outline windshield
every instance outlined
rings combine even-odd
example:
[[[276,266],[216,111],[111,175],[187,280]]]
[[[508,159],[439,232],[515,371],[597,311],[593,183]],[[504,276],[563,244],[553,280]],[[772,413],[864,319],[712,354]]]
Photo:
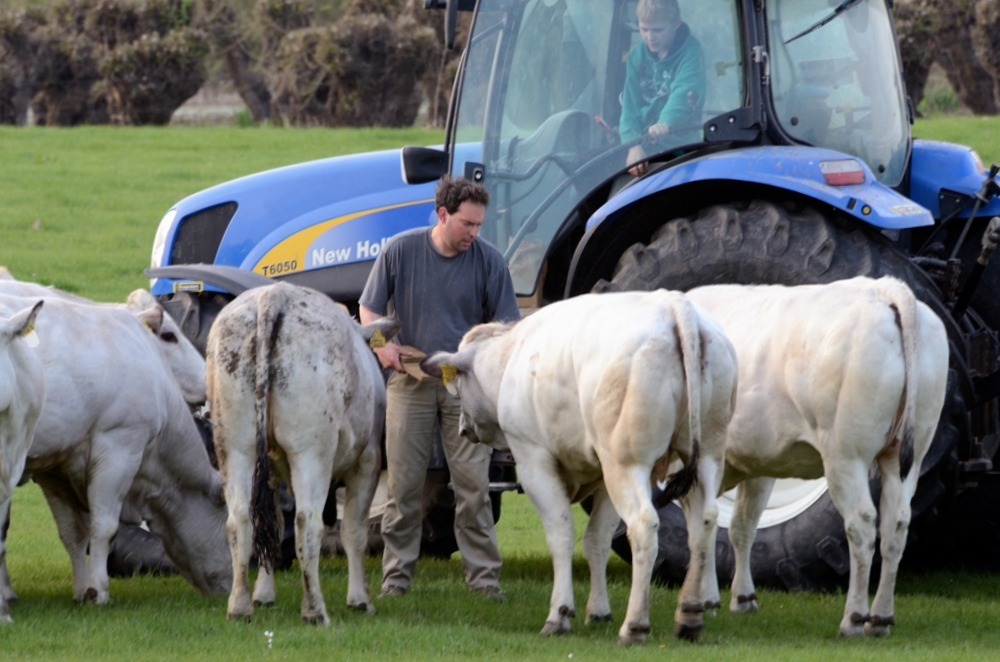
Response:
[[[903,177],[909,143],[909,128],[895,42],[885,2],[867,0],[767,0],[768,11],[773,101],[780,122],[787,133],[803,142],[848,153],[865,161],[880,182],[889,186],[896,186]]]
[[[623,144],[622,131],[628,136],[628,113],[622,114],[629,58],[653,60],[640,36],[635,0],[480,0],[466,61],[453,137],[456,142],[483,142],[482,157],[491,200],[482,234],[506,255],[518,295],[534,293],[547,250],[558,230],[580,201],[601,184],[624,171],[630,145],[641,142],[648,156],[702,141],[702,124],[709,119],[743,105],[743,79],[736,0],[679,0],[681,27],[668,55],[646,73],[654,80],[638,83],[641,110],[654,115],[666,104],[674,103],[685,120],[675,122],[667,137],[655,143],[641,138]],[[680,61],[684,60],[690,82],[681,92],[662,81],[680,81]],[[463,173],[464,163],[454,163],[455,173]]]

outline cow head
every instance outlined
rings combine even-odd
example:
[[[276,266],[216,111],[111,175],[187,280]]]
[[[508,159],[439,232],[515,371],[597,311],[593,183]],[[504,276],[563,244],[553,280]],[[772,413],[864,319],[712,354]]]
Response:
[[[225,525],[228,513],[223,497],[222,482],[217,471],[211,468],[210,461],[199,431],[190,413],[185,409],[177,409],[172,413],[170,422],[162,437],[144,461],[130,493],[130,501],[139,508],[151,531],[160,537],[166,552],[184,578],[204,595],[226,594],[232,586],[232,563],[225,532]]]
[[[467,346],[464,340],[463,345],[457,353],[438,352],[424,359],[420,364],[421,369],[430,376],[442,379],[447,390],[461,399],[461,415],[459,425],[459,433],[474,443],[482,443],[498,450],[510,450],[498,421],[496,395],[502,370],[496,371],[478,369],[477,357],[481,348],[477,342]],[[482,379],[487,379],[488,383],[484,384]]]
[[[127,299],[126,306],[152,333],[157,340],[156,344],[188,403],[194,405],[204,403],[206,399],[205,368],[204,358],[182,332],[178,325],[147,290],[138,289],[132,292]]]

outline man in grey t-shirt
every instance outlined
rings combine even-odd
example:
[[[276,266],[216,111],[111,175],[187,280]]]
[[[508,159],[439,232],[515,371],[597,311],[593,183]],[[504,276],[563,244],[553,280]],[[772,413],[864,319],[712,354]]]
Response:
[[[360,299],[360,316],[363,324],[390,312],[402,322],[397,341],[375,351],[383,367],[395,369],[387,388],[386,435],[389,499],[381,525],[384,544],[382,596],[400,596],[409,589],[419,551],[422,531],[422,494],[437,419],[456,497],[455,534],[461,556],[465,579],[470,588],[498,601],[505,599],[499,588],[500,559],[488,490],[491,448],[467,441],[458,434],[460,407],[458,398],[449,394],[439,380],[419,380],[405,372],[400,358],[408,355],[400,345],[411,345],[428,354],[437,351],[455,352],[463,335],[476,324],[493,321],[514,321],[521,318],[507,265],[497,248],[476,237],[484,221],[489,197],[484,187],[461,178],[454,180],[445,175],[436,192],[437,223],[430,228],[412,230],[395,236],[378,256]]]

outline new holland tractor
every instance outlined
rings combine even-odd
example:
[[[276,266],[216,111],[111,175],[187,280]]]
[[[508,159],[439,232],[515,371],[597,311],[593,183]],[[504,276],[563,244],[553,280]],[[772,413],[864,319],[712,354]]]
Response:
[[[426,0],[429,8],[444,9],[447,41],[454,41],[457,11],[473,11],[471,30],[455,84],[442,148],[415,147],[314,161],[244,177],[191,195],[170,208],[157,228],[152,254],[152,291],[202,347],[214,315],[240,291],[272,279],[304,284],[355,307],[373,261],[387,240],[401,230],[432,224],[434,182],[447,171],[483,182],[492,196],[481,235],[504,253],[524,309],[592,291],[666,288],[684,290],[711,283],[822,283],[862,275],[893,275],[903,280],[944,319],[952,345],[946,406],[932,447],[922,465],[907,556],[936,563],[948,550],[939,532],[961,505],[975,503],[984,518],[992,508],[986,494],[992,483],[992,459],[998,445],[1000,266],[988,260],[1000,236],[997,167],[987,171],[972,148],[911,138],[912,109],[905,94],[888,0],[679,0],[682,17],[704,53],[704,95],[692,102],[700,112],[692,126],[672,127],[673,144],[647,145],[648,171],[636,178],[627,173],[626,155],[635,144],[618,135],[627,55],[640,41],[635,0]],[[843,586],[850,564],[843,525],[821,480],[780,480],[762,518],[753,552],[753,571],[758,583],[794,590]],[[682,577],[687,563],[686,530],[677,504],[662,508],[656,578],[667,582]],[[733,499],[724,496],[717,544],[720,580],[731,578],[733,559],[727,531]],[[629,544],[620,531],[614,547],[627,560]],[[449,554],[448,531],[439,527],[435,536]],[[497,482],[514,483],[508,467],[496,473]],[[447,472],[439,454],[431,467]]]

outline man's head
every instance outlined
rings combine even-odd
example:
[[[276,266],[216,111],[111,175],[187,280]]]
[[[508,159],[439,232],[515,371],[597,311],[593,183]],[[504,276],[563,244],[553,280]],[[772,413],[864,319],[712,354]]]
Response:
[[[433,231],[433,236],[436,248],[445,256],[452,256],[468,249],[476,237],[485,218],[485,208],[489,201],[489,194],[483,186],[463,178],[452,179],[449,175],[445,175],[438,186],[435,200],[438,222]]]
[[[677,0],[639,0],[636,11],[641,37],[649,50],[656,58],[661,59],[666,56],[681,23],[681,18]]]

